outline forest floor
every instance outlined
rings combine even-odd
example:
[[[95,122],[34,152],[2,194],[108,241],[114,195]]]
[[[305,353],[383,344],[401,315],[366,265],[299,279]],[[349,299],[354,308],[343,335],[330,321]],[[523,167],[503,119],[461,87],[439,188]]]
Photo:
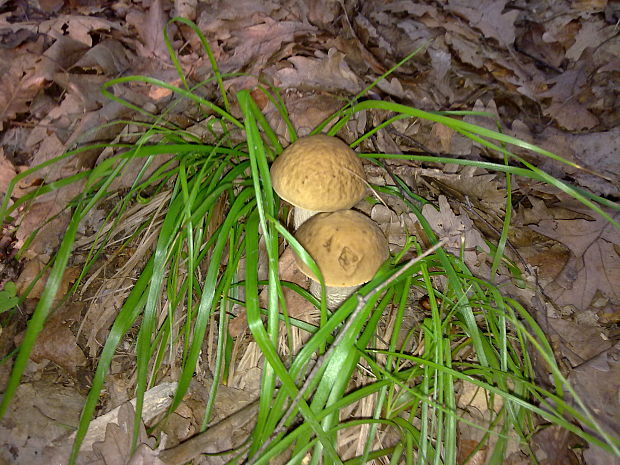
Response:
[[[410,53],[421,50],[365,96],[400,103],[426,110],[477,110],[497,116],[503,132],[551,151],[574,163],[573,167],[524,151],[519,155],[557,178],[616,203],[620,197],[620,142],[618,80],[620,73],[620,2],[609,0],[541,0],[423,1],[216,1],[109,0],[0,0],[0,194],[4,194],[11,179],[17,174],[84,144],[110,142],[124,133],[137,113],[102,95],[99,88],[110,79],[133,75],[148,76],[178,87],[181,82],[163,37],[166,26],[184,74],[194,84],[209,78],[212,69],[200,41],[190,28],[179,23],[165,26],[175,15],[194,21],[207,38],[222,74],[240,73],[224,81],[229,94],[265,83],[279,88],[297,133],[304,135]],[[507,253],[534,271],[540,294],[517,295],[544,329],[564,373],[600,421],[613,435],[620,436],[620,230],[549,185],[517,178],[512,185],[513,214]],[[78,297],[51,316],[38,339],[28,368],[7,415],[0,423],[0,463],[30,464],[77,423],[101,346],[125,293],[102,300],[96,289],[81,289]],[[13,223],[3,225],[0,237],[0,304],[6,305],[0,339],[0,387],[6,384],[12,367],[9,355],[15,349],[45,285],[35,286],[16,313],[7,311],[55,254],[70,217],[64,207],[78,192],[68,187],[28,204]],[[481,169],[438,163],[402,163],[394,159],[389,165],[402,179],[410,179],[426,197],[438,200],[441,210],[433,226],[451,223],[496,243],[506,200],[504,177]],[[376,134],[370,148],[382,153],[423,153],[485,161],[492,156],[481,146],[438,124],[422,120],[401,122]],[[546,428],[531,440],[543,463],[607,465],[615,460],[596,447],[587,447],[562,429]],[[104,148],[64,160],[20,181],[11,194],[11,203],[37,188],[96,166]],[[108,411],[134,396],[132,356],[125,354],[111,369],[100,412]],[[156,115],[172,101],[170,90],[136,83],[114,87],[114,94]],[[185,403],[167,434],[179,443],[194,434],[207,388]],[[246,377],[223,395],[215,414],[222,419],[238,406],[239,398],[250,401],[259,375],[246,366]],[[271,102],[252,93],[285,146],[288,132]],[[103,224],[104,207],[89,214],[79,232],[84,242]],[[178,105],[166,117],[185,129],[196,123],[192,112]],[[79,251],[60,285],[65,294],[79,273]],[[372,209],[373,219],[389,230],[391,218],[388,207]],[[490,118],[464,116],[463,120],[496,130],[498,125]],[[381,116],[369,111],[358,126],[375,125]],[[87,282],[104,290],[109,270]],[[107,455],[101,463],[121,465],[128,457]],[[201,90],[206,97],[218,99],[214,83]],[[129,258],[125,250],[112,264],[120,268]],[[131,181],[131,172],[115,188],[125,190]],[[342,137],[350,143],[356,134],[345,127]],[[367,165],[371,178],[385,176]],[[609,215],[620,222],[618,210],[609,209]],[[123,119],[125,124],[106,125]]]

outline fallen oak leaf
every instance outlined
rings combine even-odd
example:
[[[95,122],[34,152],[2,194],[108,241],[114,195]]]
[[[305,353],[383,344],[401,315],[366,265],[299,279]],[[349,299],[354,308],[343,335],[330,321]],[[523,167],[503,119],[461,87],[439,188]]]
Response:
[[[602,19],[597,21],[593,16],[587,20],[582,22],[581,27],[575,38],[573,45],[568,49],[565,55],[567,59],[575,61],[579,60],[583,53],[588,48],[593,48],[597,47],[604,42],[615,35],[617,32],[615,25],[607,25]]]
[[[224,69],[248,69],[248,72],[257,74],[272,57],[281,50],[284,44],[294,43],[296,38],[318,32],[317,28],[309,24],[295,21],[276,21],[266,16],[262,22],[237,31],[232,41],[234,45],[234,53],[223,62]]]
[[[467,19],[470,25],[482,31],[483,35],[498,40],[501,45],[509,45],[513,43],[515,39],[515,28],[514,23],[519,15],[519,11],[515,10],[504,12],[508,0],[484,0],[475,4],[468,1],[460,0],[449,0],[447,9]]]
[[[588,70],[583,66],[576,69],[571,69],[548,81],[548,85],[552,85],[551,89],[538,95],[539,98],[551,98],[551,105],[542,107],[545,114],[554,118],[559,125],[571,131],[585,129],[589,129],[597,125],[599,122],[598,118],[588,110],[586,106],[580,103],[579,98],[581,95],[589,90],[588,79]]]
[[[164,10],[161,0],[153,0],[147,13],[143,13],[136,10],[132,10],[127,14],[126,19],[129,24],[135,27],[141,40],[138,43],[137,52],[142,56],[146,58],[155,58],[161,60],[168,61],[169,59],[163,32],[165,28],[168,17]]]
[[[205,453],[217,454],[223,451],[217,448],[217,444],[226,438],[230,438],[233,432],[245,426],[256,418],[257,402],[253,402],[246,406],[205,431],[195,436],[173,448],[162,451],[159,456],[159,460],[166,465],[181,465],[187,463],[198,456]]]
[[[138,437],[138,445],[132,454],[132,439],[135,426],[134,421],[134,408],[130,402],[126,402],[121,407],[118,413],[118,424],[114,423],[109,423],[106,428],[105,439],[100,442],[93,443],[93,450],[99,454],[105,465],[164,465],[164,462],[158,458],[159,450],[153,449],[154,441],[147,436],[144,425],[141,421],[137,426],[139,428]]]
[[[49,360],[61,367],[73,376],[77,376],[77,368],[85,366],[87,362],[86,358],[83,352],[77,344],[77,339],[71,330],[60,321],[57,321],[52,324],[47,324],[38,337],[30,356],[32,360],[39,363],[43,360]]]
[[[2,130],[4,121],[11,120],[15,118],[17,114],[24,113],[28,111],[30,103],[36,96],[43,87],[46,78],[36,72],[37,64],[41,58],[40,55],[29,52],[27,48],[21,46],[16,52],[12,50],[8,51],[0,48],[0,71],[2,75],[2,86],[0,86],[0,130]]]
[[[16,287],[18,295],[22,296],[28,289],[38,276],[41,274],[40,278],[32,287],[26,297],[29,299],[39,299],[45,288],[49,274],[49,270],[44,271],[46,265],[38,259],[34,258],[26,263],[21,273],[16,282]],[[79,274],[79,269],[75,267],[68,267],[64,273],[55,298],[59,298],[65,295]]]
[[[6,157],[4,153],[4,148],[0,146],[0,194],[6,193],[8,185],[13,178],[17,175],[17,171],[15,167]],[[13,196],[17,195],[14,191]]]
[[[447,251],[459,257],[461,253],[461,246],[464,247],[463,257],[464,261],[470,268],[474,269],[483,276],[488,276],[489,270],[484,261],[479,258],[479,253],[489,253],[489,248],[481,234],[475,227],[472,220],[466,215],[456,215],[450,206],[446,197],[442,195],[439,198],[439,211],[431,203],[424,206],[422,212],[424,216],[428,221],[431,227],[440,238],[448,238],[448,242],[445,247]]]
[[[67,35],[89,47],[93,45],[90,33],[96,31],[109,31],[113,29],[120,29],[119,25],[105,19],[92,16],[70,15],[61,15],[55,18],[41,22],[38,26],[34,26],[38,33],[47,34],[54,38],[59,39]]]
[[[533,230],[548,237],[552,238],[566,245],[573,252],[571,257],[556,280],[544,289],[558,305],[573,305],[582,310],[586,310],[591,304],[598,291],[617,304],[620,303],[620,290],[618,286],[620,279],[620,231],[605,219],[598,217],[590,219],[563,219],[555,218],[551,210],[547,219],[541,219],[538,224],[528,226]],[[620,217],[620,212],[611,217],[617,221]]]
[[[274,73],[280,87],[285,88],[318,89],[325,91],[346,91],[354,95],[362,89],[358,78],[349,67],[345,60],[345,55],[332,47],[326,55],[316,58],[310,58],[302,56],[293,56],[287,60],[295,67],[284,68]]]

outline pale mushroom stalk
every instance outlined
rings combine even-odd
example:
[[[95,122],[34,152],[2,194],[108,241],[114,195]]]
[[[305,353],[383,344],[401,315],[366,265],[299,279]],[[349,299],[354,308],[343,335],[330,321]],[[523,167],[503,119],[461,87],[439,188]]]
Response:
[[[335,137],[324,135],[314,135],[300,138],[288,147],[276,158],[271,168],[271,177],[274,190],[283,199],[295,207],[293,219],[295,231],[305,221],[319,212],[330,212],[350,208],[362,199],[366,191],[366,178],[361,159],[347,144]]]
[[[335,212],[317,214],[301,225],[294,236],[315,261],[325,281],[326,289],[326,304],[329,309],[335,309],[364,283],[372,279],[379,267],[389,257],[389,249],[387,240],[378,226],[366,216],[354,210],[342,210]],[[296,261],[301,271],[312,279],[310,291],[317,298],[321,298],[321,287],[314,274],[306,264],[296,255]]]
[[[294,230],[296,230],[306,221],[312,217],[321,212],[319,211],[311,210],[298,207],[295,207],[293,213],[293,220]]]
[[[326,305],[329,310],[335,310],[357,290],[362,286],[357,284],[356,286],[342,287],[326,286]],[[309,291],[313,296],[320,300],[321,298],[321,286],[320,282],[311,279]]]

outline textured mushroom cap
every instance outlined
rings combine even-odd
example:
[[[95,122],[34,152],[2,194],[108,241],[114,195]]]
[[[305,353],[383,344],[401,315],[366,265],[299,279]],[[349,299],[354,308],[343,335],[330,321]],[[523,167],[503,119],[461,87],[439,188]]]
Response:
[[[342,210],[337,212],[317,214],[301,225],[295,235],[296,238],[316,262],[324,277],[326,286],[344,287],[355,286],[370,281],[380,266],[389,257],[389,249],[387,240],[381,230],[374,222],[364,215],[353,210]],[[318,280],[297,255],[296,262],[302,272],[313,279]]]
[[[295,206],[305,209],[319,211],[333,211],[350,208],[363,198],[366,189],[365,174],[361,160],[351,148],[338,138],[325,135],[315,135],[301,138],[289,146],[276,158],[271,168],[271,176],[274,189],[280,197]]]

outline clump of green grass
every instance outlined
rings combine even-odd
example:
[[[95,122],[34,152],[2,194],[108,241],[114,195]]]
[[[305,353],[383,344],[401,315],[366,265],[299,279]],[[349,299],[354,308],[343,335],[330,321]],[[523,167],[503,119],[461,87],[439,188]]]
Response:
[[[263,357],[257,424],[247,444],[231,457],[231,463],[265,464],[278,455],[288,453],[291,463],[342,463],[338,434],[363,427],[365,446],[361,455],[346,459],[347,465],[377,460],[393,463],[456,463],[458,422],[462,421],[454,388],[462,380],[487,391],[490,403],[503,400],[485,432],[494,436],[493,463],[502,462],[510,436],[515,434],[525,446],[537,427],[534,415],[560,426],[618,456],[620,442],[604,431],[561,373],[543,331],[520,303],[502,295],[496,285],[473,275],[462,259],[437,247],[425,256],[424,241],[441,244],[412,198],[428,204],[396,177],[397,186],[376,186],[380,194],[398,196],[418,219],[426,238],[410,236],[404,249],[390,259],[374,278],[332,313],[301,289],[278,278],[278,257],[284,240],[317,271],[316,266],[280,221],[282,207],[271,186],[269,164],[282,150],[282,144],[247,90],[230,97],[224,90],[224,79],[202,34],[192,24],[176,18],[195,29],[211,60],[222,106],[199,97],[185,79],[174,53],[170,52],[183,83],[181,88],[141,75],[116,79],[104,85],[105,94],[146,115],[143,109],[115,97],[108,88],[129,83],[142,83],[167,88],[203,112],[211,140],[207,142],[166,120],[166,114],[155,116],[132,143],[109,144],[115,153],[92,169],[41,187],[10,205],[11,190],[21,178],[95,146],[82,147],[21,173],[12,181],[0,210],[2,223],[20,206],[42,194],[78,181],[84,183],[82,193],[71,202],[72,217],[53,261],[46,288],[30,320],[0,405],[0,415],[4,414],[22,378],[30,352],[48,316],[66,266],[71,259],[79,224],[90,211],[114,193],[109,188],[130,162],[140,161],[144,168],[107,217],[112,226],[101,231],[92,246],[76,289],[118,231],[123,214],[137,202],[147,203],[158,194],[167,197],[155,244],[112,326],[99,358],[90,391],[83,409],[71,457],[73,464],[96,408],[117,345],[133,327],[139,326],[135,348],[137,369],[136,420],[140,420],[145,390],[158,383],[167,364],[179,364],[178,388],[169,411],[175,411],[189,387],[208,329],[217,335],[212,389],[202,424],[203,430],[210,421],[216,392],[233,362],[227,325],[235,303],[241,302],[246,310],[249,329]],[[361,155],[379,165],[385,158],[473,165],[506,175],[506,214],[501,236],[494,250],[492,276],[502,263],[512,211],[510,182],[517,175],[552,184],[618,226],[602,207],[620,208],[603,199],[555,179],[510,151],[512,145],[570,164],[559,156],[509,136],[460,121],[465,112],[425,112],[402,104],[364,99],[366,90],[313,131],[335,135],[360,110],[382,110],[392,116],[357,139],[353,147],[400,118],[421,118],[440,123],[504,156],[501,164],[430,156],[368,153]],[[414,290],[429,296],[430,312],[416,331],[423,344],[420,353],[410,352],[410,337],[399,339],[400,325]],[[321,322],[315,327],[288,318],[282,292],[287,285],[320,308]],[[297,353],[284,361],[277,351],[281,321],[308,330],[313,334]],[[544,360],[552,376],[553,390],[537,385],[530,355],[533,350]],[[275,104],[294,141],[296,132],[276,89],[259,88]],[[371,398],[372,416],[341,420],[340,412]],[[263,238],[268,261],[267,281],[258,281],[259,238]],[[396,322],[388,335],[378,331],[387,308],[392,310]],[[174,155],[147,178],[142,175],[158,156]],[[376,437],[389,429],[399,440],[378,448]],[[156,219],[153,211],[127,243]],[[269,290],[266,307],[260,306],[259,293],[265,286]],[[229,96],[241,111],[240,119],[232,115]],[[401,259],[411,251],[420,257],[413,262]],[[366,382],[356,385],[362,365]]]

